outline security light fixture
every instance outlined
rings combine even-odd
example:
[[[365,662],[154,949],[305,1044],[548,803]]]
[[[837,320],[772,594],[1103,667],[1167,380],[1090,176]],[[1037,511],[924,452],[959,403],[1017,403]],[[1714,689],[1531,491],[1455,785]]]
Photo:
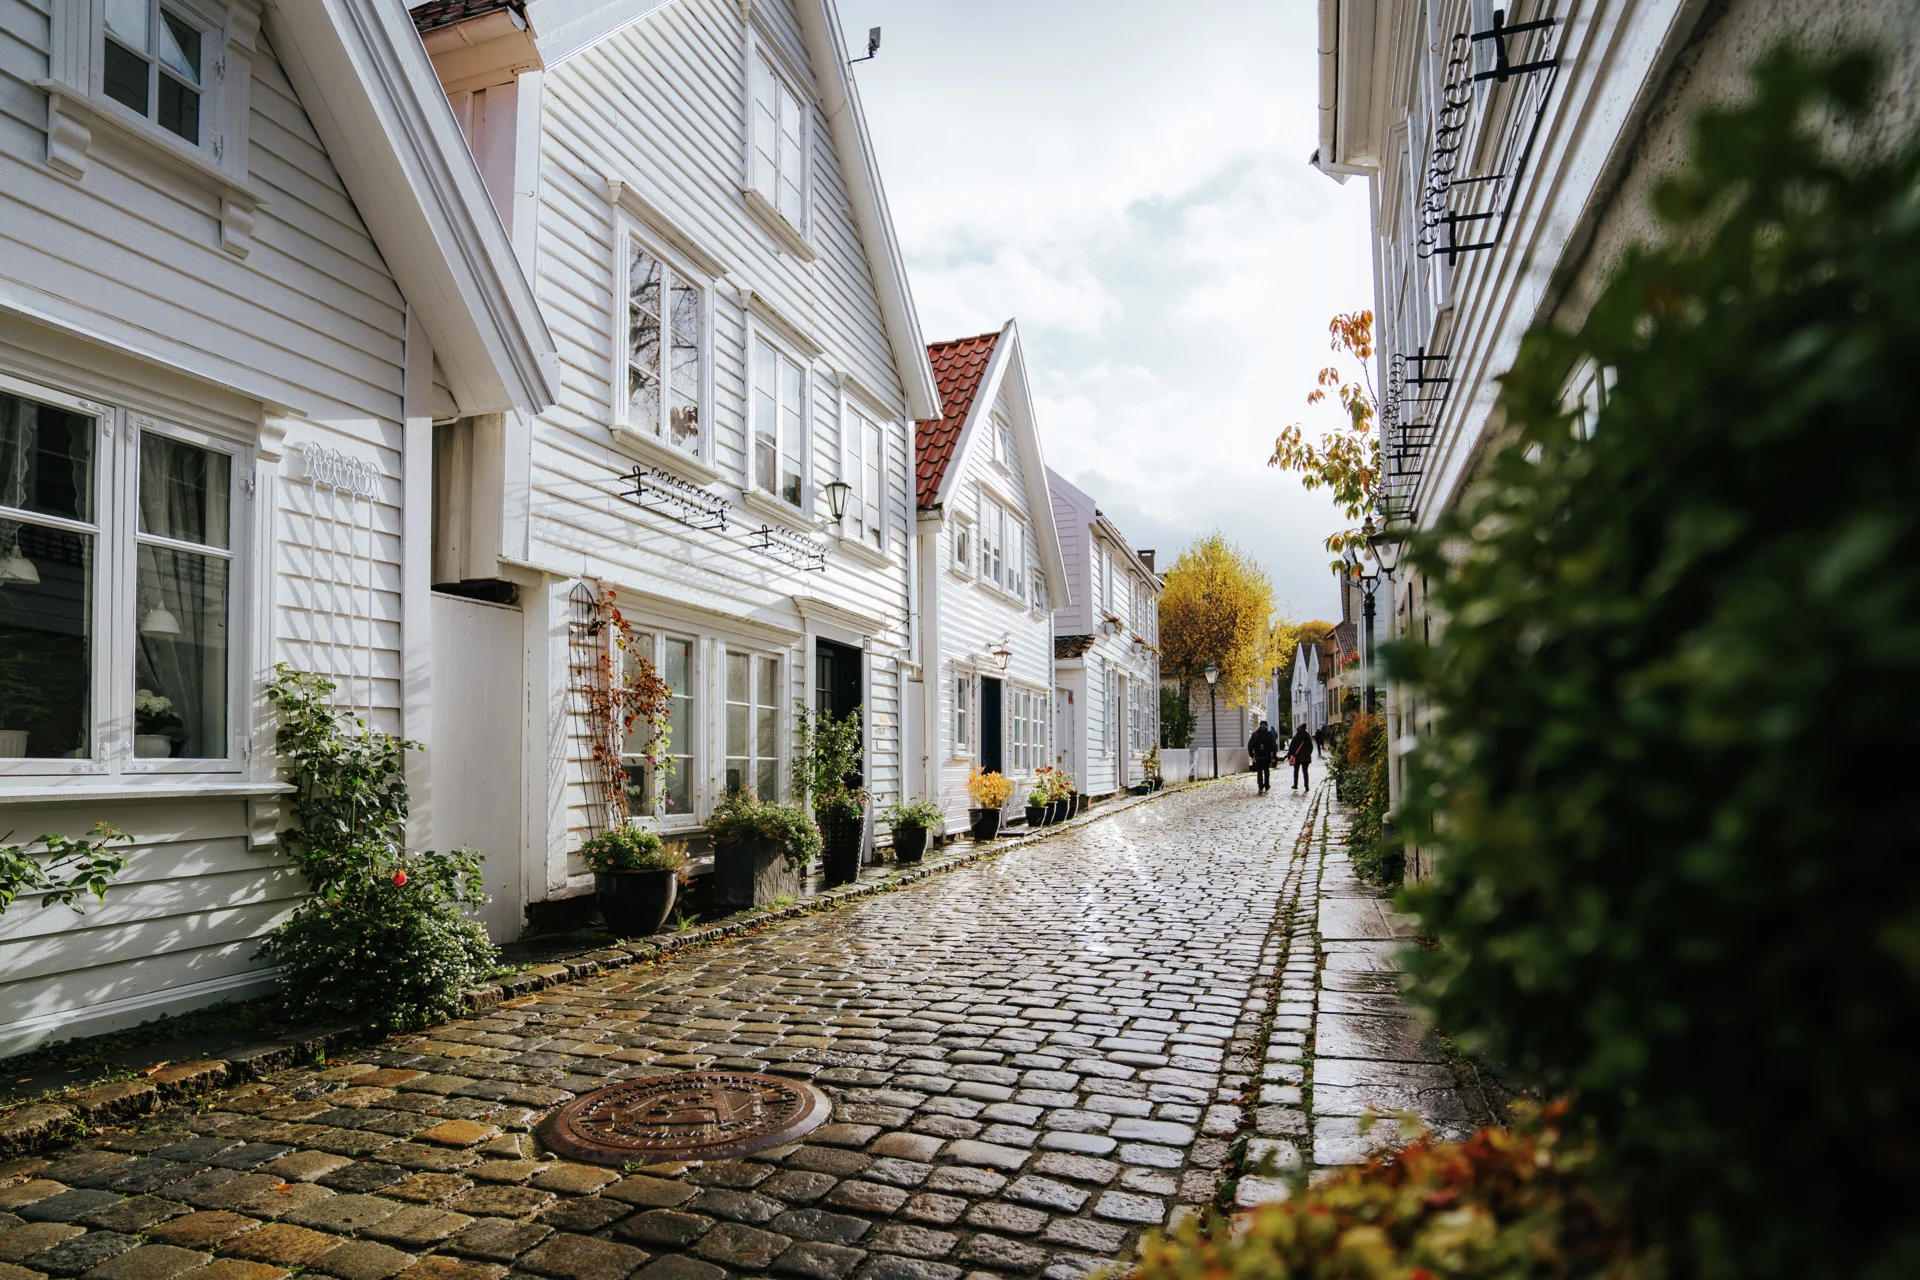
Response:
[[[850,484],[843,480],[836,480],[825,485],[825,491],[830,511],[836,524],[842,524],[851,488]]]
[[[881,28],[877,26],[870,29],[867,46],[866,56],[849,60],[849,65],[871,60],[875,57],[881,44]]]

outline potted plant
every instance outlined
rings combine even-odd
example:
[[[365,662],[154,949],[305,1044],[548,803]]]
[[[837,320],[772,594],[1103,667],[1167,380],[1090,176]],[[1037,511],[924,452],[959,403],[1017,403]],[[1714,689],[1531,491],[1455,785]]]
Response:
[[[983,772],[976,766],[968,778],[967,788],[974,805],[969,811],[971,836],[978,842],[997,838],[1003,809],[1013,793],[1013,783],[997,771]]]
[[[657,833],[632,824],[617,826],[584,842],[579,852],[594,875],[598,904],[608,928],[618,937],[637,938],[660,932],[676,903],[679,880],[688,862],[682,848],[666,846]]]
[[[814,712],[796,699],[796,723],[799,740],[792,764],[793,793],[800,804],[810,803],[823,840],[822,869],[828,886],[856,881],[864,845],[866,797],[860,767],[862,745],[861,716],[858,708],[838,720],[826,711]]]
[[[174,705],[170,699],[140,688],[135,694],[135,757],[140,758],[166,758],[172,755],[174,743],[185,738],[184,724],[174,711]]]
[[[1145,759],[1145,769],[1150,790],[1156,791],[1162,788],[1164,784],[1161,769],[1160,749],[1156,743],[1149,751]]]
[[[714,844],[713,896],[717,906],[737,909],[764,905],[784,894],[798,894],[800,873],[821,850],[821,835],[804,809],[798,805],[761,801],[751,791],[735,790],[722,798],[705,824]]]
[[[1039,829],[1049,821],[1050,813],[1049,793],[1042,779],[1030,790],[1026,805],[1026,820],[1029,829]]]
[[[928,846],[930,832],[944,825],[944,813],[936,803],[923,799],[893,804],[884,812],[883,818],[891,827],[895,857],[898,862],[911,864],[920,862]]]
[[[1046,771],[1050,810],[1049,822],[1062,821],[1073,815],[1074,795],[1072,778],[1065,771],[1055,768]]]

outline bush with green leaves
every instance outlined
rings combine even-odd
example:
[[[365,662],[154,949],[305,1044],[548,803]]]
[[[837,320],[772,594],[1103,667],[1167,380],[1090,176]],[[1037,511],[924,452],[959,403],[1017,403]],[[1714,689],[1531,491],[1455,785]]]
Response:
[[[284,1001],[294,1015],[346,1019],[379,1031],[406,1030],[450,1015],[458,1009],[461,993],[484,978],[498,960],[484,930],[460,910],[485,904],[480,855],[471,850],[408,852],[404,845],[408,800],[403,771],[404,751],[414,744],[376,731],[331,705],[332,682],[280,665],[265,693],[282,718],[276,742],[295,789],[290,803],[297,826],[281,834],[289,860],[307,877],[311,897],[264,941],[260,954],[280,966]]]
[[[1833,152],[1877,100],[1873,59],[1857,54],[1817,61],[1776,50],[1757,66],[1751,103],[1701,115],[1688,168],[1657,193],[1666,241],[1627,256],[1577,333],[1541,328],[1526,339],[1501,394],[1506,425],[1456,510],[1412,554],[1446,623],[1431,647],[1396,648],[1391,664],[1439,714],[1410,759],[1404,822],[1434,854],[1432,879],[1403,893],[1439,946],[1412,954],[1417,997],[1460,1042],[1572,1101],[1601,1144],[1601,1169],[1680,1276],[1817,1278],[1920,1275],[1920,1077],[1911,1054],[1920,1015],[1920,883],[1912,873],[1917,827],[1906,769],[1920,692],[1920,446],[1911,381],[1920,364],[1920,145],[1875,158]],[[1565,403],[1571,375],[1601,370],[1606,402],[1589,426]]]
[[[1160,733],[1159,746],[1177,749],[1191,748],[1196,723],[1192,706],[1183,690],[1177,687],[1163,684],[1159,689]]]
[[[944,824],[944,812],[936,801],[925,799],[903,800],[887,807],[882,813],[881,821],[890,828],[912,827],[927,830],[940,830]]]
[[[666,845],[658,833],[629,823],[617,826],[588,839],[580,846],[580,854],[591,871],[599,873],[663,870],[679,872],[685,868],[688,860],[682,847]]]
[[[126,868],[129,859],[113,845],[131,843],[134,837],[104,822],[97,823],[86,837],[72,838],[51,832],[39,837],[44,857],[35,857],[29,845],[0,844],[0,915],[23,893],[41,893],[41,908],[63,903],[78,913],[84,911],[77,900],[86,892],[103,902],[109,882]]]
[[[798,805],[759,800],[751,791],[735,790],[722,796],[704,825],[716,844],[728,844],[763,838],[773,841],[791,867],[804,870],[822,850],[822,837],[812,818]]]

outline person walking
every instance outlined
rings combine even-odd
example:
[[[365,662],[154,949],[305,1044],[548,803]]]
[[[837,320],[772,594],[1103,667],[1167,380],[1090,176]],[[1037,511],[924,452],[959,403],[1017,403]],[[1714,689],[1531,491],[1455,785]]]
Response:
[[[1311,790],[1310,765],[1315,749],[1314,739],[1302,724],[1296,731],[1288,747],[1287,758],[1293,767],[1293,790],[1306,789]]]
[[[1256,774],[1259,793],[1266,793],[1270,788],[1270,773],[1279,751],[1280,743],[1279,736],[1263,718],[1247,743],[1252,766]]]

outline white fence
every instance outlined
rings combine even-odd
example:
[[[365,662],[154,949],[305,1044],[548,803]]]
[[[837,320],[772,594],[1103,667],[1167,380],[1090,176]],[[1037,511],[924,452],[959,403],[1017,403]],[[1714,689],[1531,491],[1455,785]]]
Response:
[[[1210,748],[1171,749],[1163,747],[1160,751],[1161,772],[1166,783],[1170,785],[1214,776],[1214,754]],[[1218,761],[1219,772],[1222,776],[1249,771],[1250,765],[1249,756],[1245,748],[1224,746],[1219,750]]]

